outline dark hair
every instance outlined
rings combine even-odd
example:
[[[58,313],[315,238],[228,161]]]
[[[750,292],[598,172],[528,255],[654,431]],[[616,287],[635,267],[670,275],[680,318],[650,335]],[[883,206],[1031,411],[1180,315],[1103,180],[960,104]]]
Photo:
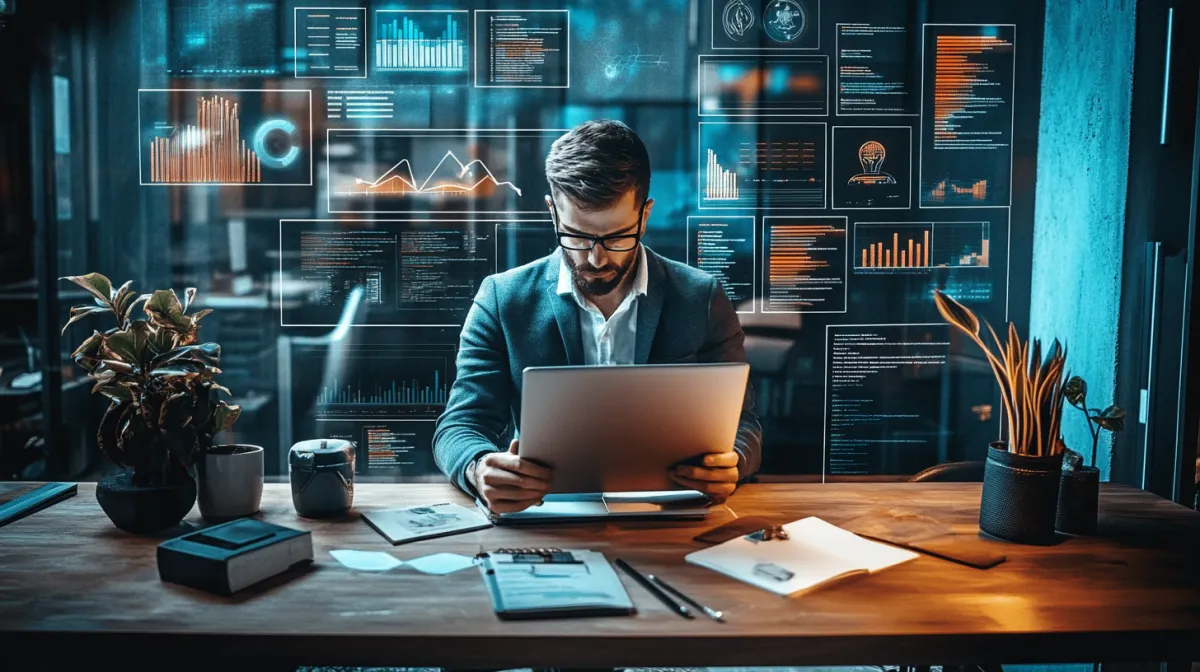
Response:
[[[609,208],[621,199],[629,190],[634,189],[638,207],[648,197],[651,173],[648,153],[642,141],[630,127],[620,121],[610,120],[592,120],[579,125],[554,141],[545,163],[545,173],[554,197],[561,193],[581,209],[591,211]]]

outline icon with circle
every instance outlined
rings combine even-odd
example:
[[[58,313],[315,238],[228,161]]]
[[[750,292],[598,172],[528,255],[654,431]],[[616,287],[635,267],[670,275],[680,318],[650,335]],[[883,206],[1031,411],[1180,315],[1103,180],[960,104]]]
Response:
[[[858,159],[863,172],[850,177],[846,184],[870,185],[885,184],[896,184],[896,179],[891,175],[881,170],[886,156],[886,150],[884,145],[874,140],[870,140],[862,144],[858,151]]]
[[[805,10],[798,0],[770,0],[767,4],[763,17],[763,28],[768,37],[776,42],[787,43],[795,42],[805,31],[807,24],[807,16]]]
[[[301,152],[298,130],[293,122],[284,118],[267,119],[258,126],[253,135],[252,146],[264,167],[275,169],[286,169],[293,165]]]
[[[743,42],[751,37],[751,30],[756,23],[755,12],[744,0],[728,0],[722,13],[722,24],[727,37],[736,42]]]

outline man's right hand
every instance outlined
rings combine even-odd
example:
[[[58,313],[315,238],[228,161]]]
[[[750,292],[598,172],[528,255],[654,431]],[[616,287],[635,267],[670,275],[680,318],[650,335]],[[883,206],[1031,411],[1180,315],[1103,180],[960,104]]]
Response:
[[[495,513],[512,513],[521,511],[540,503],[549,490],[552,471],[548,468],[520,458],[518,454],[518,440],[513,439],[507,452],[488,453],[479,460],[475,468],[473,485],[491,511]]]

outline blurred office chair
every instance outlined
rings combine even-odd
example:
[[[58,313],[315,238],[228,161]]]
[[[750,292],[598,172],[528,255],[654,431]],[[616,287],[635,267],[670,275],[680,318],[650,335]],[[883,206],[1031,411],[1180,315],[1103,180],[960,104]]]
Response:
[[[909,478],[909,482],[983,482],[984,462],[980,461],[957,461],[939,464],[925,469]]]
[[[797,367],[799,361],[798,340],[801,328],[801,314],[772,314],[757,312],[745,312],[738,315],[745,336],[744,345],[752,382],[755,392],[755,410],[762,420],[790,416],[794,398]],[[737,305],[735,309],[741,311],[754,311],[754,298]]]
[[[352,327],[362,304],[365,291],[362,286],[356,286],[348,294],[336,327],[325,335],[312,336],[280,335],[277,344],[277,387],[280,397],[280,406],[278,432],[280,448],[279,455],[279,473],[287,473],[288,450],[294,443],[294,418],[296,393],[292,376],[293,350],[296,346],[308,348],[325,348],[327,353],[321,382],[316,389],[320,390],[335,379],[345,380],[347,376],[346,353],[354,343]],[[315,399],[302,408],[309,408]]]
[[[799,429],[813,419],[804,415],[812,410],[812,406],[803,403],[808,391],[804,385],[816,379],[813,375],[816,359],[824,355],[801,346],[802,315],[798,313],[765,313],[755,310],[756,297],[735,305],[742,328],[745,335],[744,346],[750,369],[750,381],[754,392],[755,410],[763,427],[763,472],[768,473],[799,469],[790,459],[804,447],[798,443]]]

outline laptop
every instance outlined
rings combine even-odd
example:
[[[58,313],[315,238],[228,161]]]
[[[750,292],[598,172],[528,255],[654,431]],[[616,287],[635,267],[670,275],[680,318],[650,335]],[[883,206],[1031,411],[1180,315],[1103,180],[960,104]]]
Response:
[[[725,363],[600,366],[529,367],[524,370],[519,445],[521,456],[554,469],[551,492],[542,505],[519,513],[491,516],[495,522],[566,519],[573,520],[622,517],[704,517],[708,498],[671,480],[669,473],[678,464],[698,464],[704,453],[727,451],[734,445],[749,373],[747,363]]]
[[[546,496],[542,505],[534,506],[519,512],[498,514],[491,512],[481,500],[476,500],[477,508],[495,524],[574,522],[606,519],[640,518],[703,519],[707,514],[709,501],[706,495],[694,490],[622,493],[598,493],[552,494]]]

